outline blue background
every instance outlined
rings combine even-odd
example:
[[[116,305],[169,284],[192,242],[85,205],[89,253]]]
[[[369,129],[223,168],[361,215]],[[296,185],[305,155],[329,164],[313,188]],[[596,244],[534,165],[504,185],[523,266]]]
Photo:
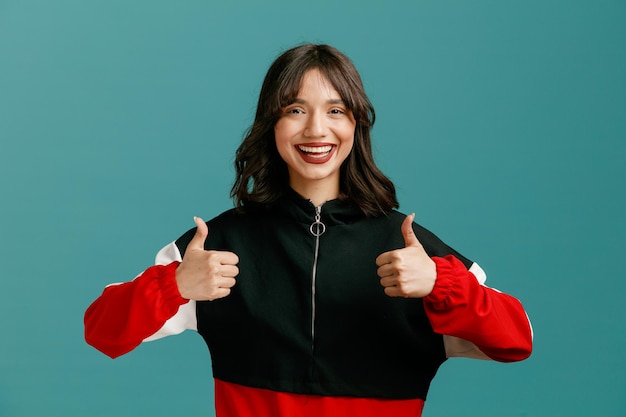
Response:
[[[233,153],[251,122],[262,77],[271,61],[284,49],[305,41],[331,43],[353,58],[379,115],[373,132],[378,164],[397,184],[402,212],[417,212],[417,220],[487,270],[489,284],[523,300],[535,328],[535,351],[528,361],[508,365],[463,359],[448,360],[433,383],[424,416],[626,416],[626,327],[624,297],[626,110],[626,1],[495,1],[277,2],[146,1],[0,0],[0,259],[2,267],[0,290],[0,416],[154,416],[213,415],[210,361],[203,340],[193,332],[146,344],[114,362],[84,343],[82,313],[107,283],[129,280],[150,264],[156,251],[192,226],[194,214],[209,218],[230,207]]]

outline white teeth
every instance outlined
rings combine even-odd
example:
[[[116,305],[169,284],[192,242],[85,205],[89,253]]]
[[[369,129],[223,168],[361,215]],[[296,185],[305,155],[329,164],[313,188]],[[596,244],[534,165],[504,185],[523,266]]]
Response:
[[[312,147],[299,145],[298,147],[302,152],[311,153],[327,153],[331,151],[333,146],[329,145],[317,147]]]

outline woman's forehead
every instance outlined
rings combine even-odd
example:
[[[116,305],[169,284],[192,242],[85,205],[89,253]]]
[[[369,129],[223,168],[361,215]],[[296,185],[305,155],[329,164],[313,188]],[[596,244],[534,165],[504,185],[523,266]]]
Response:
[[[314,94],[321,94],[326,96],[331,100],[342,100],[341,96],[327,76],[317,69],[311,69],[304,74],[300,82],[299,89],[297,93],[297,97]]]

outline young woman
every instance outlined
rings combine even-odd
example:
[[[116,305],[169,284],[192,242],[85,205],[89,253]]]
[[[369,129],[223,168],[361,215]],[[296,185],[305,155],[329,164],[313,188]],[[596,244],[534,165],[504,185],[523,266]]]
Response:
[[[413,215],[400,215],[393,184],[375,167],[369,138],[375,115],[354,65],[336,49],[325,45],[303,45],[284,52],[269,68],[260,95],[255,120],[236,154],[236,180],[231,193],[237,206],[206,223],[196,217],[196,227],[157,253],[156,263],[131,282],[109,286],[85,313],[85,335],[87,342],[111,357],[122,355],[147,341],[193,329],[203,336],[211,352],[217,417],[420,416],[429,386],[439,366],[449,357],[461,356],[509,362],[525,359],[531,352],[532,332],[524,309],[515,298],[485,286],[483,270],[413,221]]]

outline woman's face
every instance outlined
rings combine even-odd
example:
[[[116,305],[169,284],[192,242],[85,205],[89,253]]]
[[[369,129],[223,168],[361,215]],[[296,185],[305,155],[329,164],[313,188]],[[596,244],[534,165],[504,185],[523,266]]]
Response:
[[[339,193],[340,167],[352,149],[356,123],[354,117],[330,82],[318,71],[314,69],[305,73],[297,97],[293,103],[283,108],[282,113],[274,128],[276,145],[279,153],[288,166],[290,186],[305,197],[310,189],[324,190],[335,195],[331,198],[336,198]]]

